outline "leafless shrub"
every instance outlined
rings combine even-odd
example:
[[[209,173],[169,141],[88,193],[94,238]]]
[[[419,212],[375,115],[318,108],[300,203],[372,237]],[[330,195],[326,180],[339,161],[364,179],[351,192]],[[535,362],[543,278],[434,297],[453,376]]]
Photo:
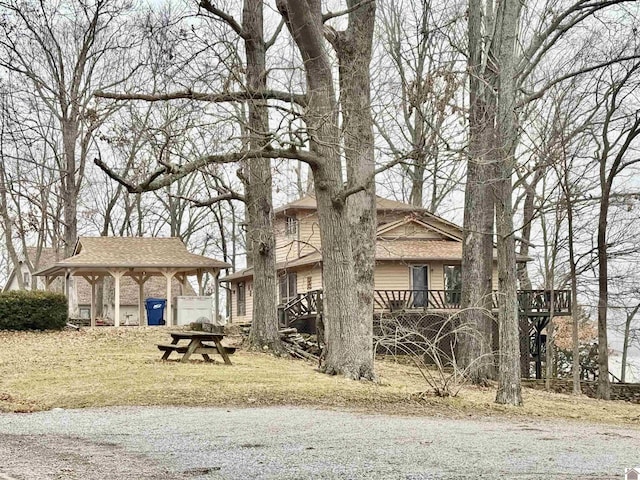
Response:
[[[418,396],[424,396],[432,393],[440,397],[456,396],[469,379],[468,374],[476,362],[485,361],[493,353],[472,360],[465,368],[456,356],[461,337],[478,337],[482,334],[459,321],[459,314],[429,314],[402,312],[381,314],[374,326],[374,344],[376,353],[394,356],[401,356],[415,365],[428,388]]]

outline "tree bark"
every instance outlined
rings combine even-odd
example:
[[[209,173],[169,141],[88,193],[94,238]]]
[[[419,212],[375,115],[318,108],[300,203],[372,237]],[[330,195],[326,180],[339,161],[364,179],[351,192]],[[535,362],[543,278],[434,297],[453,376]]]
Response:
[[[499,304],[498,318],[499,336],[498,390],[496,398],[496,403],[522,405],[520,374],[519,334],[516,261],[512,198],[512,177],[515,165],[515,149],[517,142],[517,122],[516,102],[517,88],[515,79],[517,62],[515,54],[521,6],[520,0],[506,0],[498,5],[495,42],[498,42],[497,59],[499,82],[496,130],[497,146],[496,152],[499,156],[496,186],[496,223],[498,258]]]
[[[491,189],[491,181],[495,174],[491,156],[495,143],[494,123],[495,119],[495,100],[489,85],[495,85],[495,76],[493,72],[483,69],[482,2],[478,0],[470,0],[469,5],[468,40],[469,46],[468,68],[469,72],[469,156],[467,167],[463,232],[462,279],[461,301],[462,305],[461,321],[468,333],[461,335],[460,356],[463,368],[468,369],[468,374],[473,384],[484,384],[488,378],[495,378],[492,356],[492,342],[491,337],[493,329],[492,302],[494,198]]]
[[[282,353],[283,349],[278,331],[275,238],[273,221],[272,180],[270,158],[255,158],[248,161],[249,181],[246,185],[246,205],[248,216],[248,242],[254,271],[253,284],[253,317],[249,340],[251,346],[260,349],[266,347],[273,352]],[[263,0],[245,0],[243,10],[243,28],[245,43],[246,65],[246,81],[248,89],[254,91],[265,91],[267,87],[266,52],[263,28]],[[263,148],[268,142],[269,121],[266,100],[250,100],[248,104],[249,128],[249,148],[254,149]]]
[[[598,302],[598,376],[597,397],[603,399],[610,400],[610,388],[608,356],[607,314],[608,302],[608,264],[606,236],[608,211],[609,205],[610,187],[609,182],[604,182],[598,220],[597,246],[598,266],[598,285],[599,289]]]
[[[278,8],[286,20],[290,32],[300,52],[305,68],[308,98],[308,105],[304,113],[304,118],[310,137],[310,149],[322,160],[312,166],[323,256],[324,308],[325,337],[327,349],[323,370],[329,374],[340,374],[352,379],[370,379],[374,377],[371,338],[363,338],[361,322],[358,316],[354,262],[352,243],[352,226],[350,222],[347,205],[342,196],[344,184],[340,159],[340,134],[338,126],[338,111],[333,84],[331,65],[324,44],[321,4],[320,0],[291,1],[278,0]]]
[[[375,171],[373,124],[371,113],[370,84],[370,66],[376,6],[374,1],[359,7],[360,0],[347,0],[347,7],[354,10],[350,12],[347,30],[338,33],[333,43],[337,53],[339,62],[339,81],[343,123],[342,127],[348,179],[347,187],[352,188],[370,181],[364,190],[348,197],[347,202],[348,219],[352,229],[352,243],[355,279],[356,311],[354,330],[357,344],[364,350],[362,364],[368,363],[366,376],[373,376],[373,327],[375,247],[377,220],[376,213],[375,182],[371,180]]]

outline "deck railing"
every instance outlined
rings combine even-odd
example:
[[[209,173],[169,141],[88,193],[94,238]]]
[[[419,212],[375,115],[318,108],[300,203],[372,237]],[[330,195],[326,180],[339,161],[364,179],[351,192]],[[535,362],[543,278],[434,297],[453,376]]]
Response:
[[[460,310],[461,306],[461,292],[457,290],[374,290],[374,310],[378,312]],[[534,317],[544,317],[550,314],[551,301],[553,297],[553,311],[555,316],[563,316],[570,315],[572,302],[570,290],[554,290],[552,294],[551,290],[519,290],[517,294],[519,307],[521,314]],[[323,291],[319,289],[300,294],[279,307],[282,322],[288,324],[293,320],[322,314]],[[498,307],[499,292],[495,291],[492,294],[492,306],[495,311]]]
[[[420,310],[461,310],[461,292],[457,290],[430,290],[374,290],[375,309],[379,311]],[[519,310],[523,313],[530,316],[541,315],[546,315],[550,313],[551,300],[553,296],[554,316],[571,315],[571,290],[554,290],[552,295],[551,290],[517,290]],[[492,291],[492,309],[497,309],[499,304],[499,292]]]
[[[312,316],[321,314],[323,306],[322,301],[322,289],[312,290],[298,295],[284,304],[279,306],[279,310],[281,311],[281,323],[288,326],[291,321],[299,318]]]

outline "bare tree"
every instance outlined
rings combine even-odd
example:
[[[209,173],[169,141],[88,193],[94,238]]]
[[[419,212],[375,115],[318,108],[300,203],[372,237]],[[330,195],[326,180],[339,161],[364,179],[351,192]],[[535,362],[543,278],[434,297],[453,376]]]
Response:
[[[353,230],[347,197],[365,189],[367,193],[362,196],[354,216],[363,222],[361,233],[368,241],[358,255],[367,259],[373,257],[370,222],[375,222],[375,216],[362,210],[371,205],[374,175],[369,163],[369,153],[348,164],[347,191],[343,186],[344,182],[339,157],[340,133],[338,123],[338,108],[333,85],[334,81],[329,56],[324,48],[323,17],[320,0],[297,2],[279,0],[277,4],[304,62],[306,76],[308,103],[303,115],[309,134],[310,150],[319,157],[311,164],[317,200],[323,257],[323,274],[325,306],[325,336],[327,351],[324,368],[327,373],[344,375],[354,379],[373,379],[372,329],[368,324],[373,318],[359,318],[361,304],[356,297],[357,287],[354,259]],[[368,68],[374,9],[357,2],[349,3],[349,9],[357,12],[346,34],[357,52],[366,56],[358,63],[359,69]],[[366,108],[369,100],[368,87],[363,95],[349,98],[353,103],[347,107],[350,112],[354,130],[347,132],[353,149],[357,144],[352,132],[357,129],[369,139],[371,134],[371,124],[367,117],[357,117],[352,109],[359,103]],[[359,70],[357,78],[346,77],[345,81],[368,81],[368,75]],[[349,66],[341,63],[344,74],[354,75],[353,71],[345,71]],[[372,275],[367,280],[366,289],[372,282]],[[360,275],[369,275],[364,270]]]
[[[460,99],[465,78],[462,69],[463,57],[451,44],[450,35],[456,34],[462,15],[458,4],[445,7],[426,1],[409,0],[404,2],[380,2],[380,29],[379,40],[384,51],[379,56],[374,67],[376,95],[376,131],[385,143],[381,150],[394,158],[404,158],[399,167],[403,188],[406,180],[408,193],[402,195],[412,204],[436,213],[453,190],[460,185],[463,174],[459,153],[461,146],[455,144],[456,138],[461,136],[463,110]],[[395,179],[398,173],[394,170],[386,175]]]
[[[640,136],[640,115],[637,102],[629,107],[628,100],[636,95],[640,88],[640,84],[637,80],[637,74],[640,70],[640,62],[635,62],[630,65],[619,65],[607,70],[602,80],[603,94],[606,100],[606,108],[600,132],[597,138],[599,148],[595,158],[599,164],[600,197],[599,206],[597,245],[598,257],[598,363],[599,367],[598,386],[598,397],[605,399],[610,399],[610,387],[608,357],[607,316],[609,291],[608,278],[608,217],[614,182],[624,170],[628,170],[640,161],[636,156],[639,146],[637,140]]]

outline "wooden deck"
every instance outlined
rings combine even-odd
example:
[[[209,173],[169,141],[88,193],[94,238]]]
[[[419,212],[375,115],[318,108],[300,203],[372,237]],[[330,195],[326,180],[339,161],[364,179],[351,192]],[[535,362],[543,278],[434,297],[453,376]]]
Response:
[[[374,290],[374,310],[379,313],[388,312],[408,311],[417,312],[421,311],[428,312],[455,311],[461,309],[461,292],[457,290]],[[521,315],[529,317],[548,317],[551,313],[553,303],[553,316],[566,316],[571,315],[572,300],[570,290],[518,290],[518,297],[519,307]],[[298,295],[287,303],[280,306],[281,321],[288,326],[293,320],[312,318],[322,314],[322,290],[314,290]],[[492,304],[495,311],[498,307],[498,292],[494,291],[492,295]]]

